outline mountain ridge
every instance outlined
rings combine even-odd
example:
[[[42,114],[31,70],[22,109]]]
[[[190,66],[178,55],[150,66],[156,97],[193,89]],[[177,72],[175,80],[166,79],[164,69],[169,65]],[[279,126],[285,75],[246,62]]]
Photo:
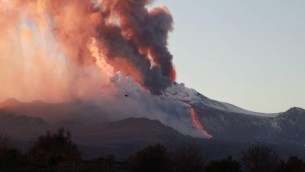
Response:
[[[40,101],[36,101],[24,103],[15,99],[8,99],[0,104],[0,127],[1,133],[7,132],[14,140],[27,140],[32,139],[48,130],[54,130],[61,127],[68,128],[72,132],[74,141],[83,147],[90,156],[111,153],[127,155],[149,144],[162,143],[169,145],[174,145],[175,143],[186,142],[191,140],[209,145],[215,148],[212,144],[218,145],[217,150],[221,149],[219,145],[233,147],[231,154],[243,147],[258,142],[274,145],[289,152],[289,149],[295,150],[294,154],[298,152],[305,153],[305,125],[305,110],[298,107],[292,107],[284,112],[269,114],[248,111],[231,104],[217,101],[209,98],[191,89],[185,88],[182,84],[178,84],[166,90],[160,100],[167,99],[177,103],[173,105],[187,104],[185,114],[171,114],[172,111],[165,111],[167,115],[163,121],[145,114],[137,115],[133,117],[128,116],[119,120],[110,120],[103,117],[106,112],[96,104],[90,102],[82,101],[59,103],[48,103]],[[191,122],[191,118],[187,109],[192,107],[198,115],[198,119],[206,130],[214,137],[210,140],[192,137],[191,133],[195,131],[199,133]],[[189,128],[190,133],[183,133],[178,128],[187,123],[184,127]],[[175,128],[175,123],[166,123],[166,120],[175,121],[184,121]],[[126,101],[135,96],[131,94],[128,99],[125,94],[121,97]],[[228,150],[222,150],[224,154],[229,153]],[[132,147],[127,151],[128,147]]]

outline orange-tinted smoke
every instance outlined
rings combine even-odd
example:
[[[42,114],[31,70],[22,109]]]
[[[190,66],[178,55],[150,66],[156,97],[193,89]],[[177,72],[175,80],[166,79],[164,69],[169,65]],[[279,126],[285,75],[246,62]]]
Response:
[[[94,91],[98,90],[103,83],[106,82],[104,75],[95,64],[95,59],[89,52],[87,45],[89,39],[94,32],[94,27],[98,18],[87,7],[93,5],[88,1],[79,1],[67,0],[63,1],[55,0],[50,1],[40,0],[2,0],[0,3],[0,31],[1,35],[0,42],[0,81],[1,85],[0,92],[0,100],[13,97],[23,101],[29,101],[38,99],[48,101],[62,101],[94,95]]]
[[[24,100],[43,99],[58,100],[71,98],[91,94],[92,90],[96,90],[108,78],[98,64],[100,60],[95,57],[102,57],[104,62],[112,66],[115,72],[120,71],[135,78],[137,82],[157,95],[175,80],[175,71],[172,61],[172,56],[167,47],[168,32],[172,30],[173,20],[168,10],[164,7],[159,7],[148,10],[145,6],[152,1],[146,0],[0,0],[0,31],[1,35],[0,46],[0,83],[2,84],[0,92],[0,99],[14,97]],[[91,50],[87,47],[94,38],[98,56],[93,56]]]
[[[89,38],[93,37],[97,40],[100,51],[106,58],[107,63],[113,66],[115,71],[120,71],[126,74],[134,77],[137,82],[141,84],[144,88],[148,88],[153,94],[158,94],[175,80],[175,70],[172,61],[172,56],[168,50],[167,45],[168,32],[172,30],[173,20],[167,8],[163,7],[154,8],[150,11],[145,7],[151,1],[143,0],[101,0],[94,3],[90,0],[53,0],[49,8],[52,16],[57,16],[55,23],[59,23],[59,27],[55,27],[54,31],[57,37],[64,46],[68,53],[81,64],[86,64],[91,62],[92,58],[88,58],[88,52],[86,48],[82,49],[87,42]]]
[[[107,19],[104,25],[101,26],[99,31],[103,34],[101,42],[106,43],[103,47],[108,47],[107,56],[111,59],[119,59],[127,57],[130,64],[125,64],[128,65],[135,66],[142,76],[142,80],[137,80],[143,85],[148,88],[154,93],[158,93],[172,83],[175,79],[175,70],[172,61],[172,56],[167,47],[168,32],[173,29],[173,19],[166,7],[159,7],[148,10],[145,6],[152,1],[150,0],[100,0],[101,3],[103,15]],[[109,40],[117,40],[114,44],[104,40],[105,36]],[[126,73],[133,73],[134,71],[119,68],[119,70],[126,70]],[[112,31],[106,31],[108,27]]]

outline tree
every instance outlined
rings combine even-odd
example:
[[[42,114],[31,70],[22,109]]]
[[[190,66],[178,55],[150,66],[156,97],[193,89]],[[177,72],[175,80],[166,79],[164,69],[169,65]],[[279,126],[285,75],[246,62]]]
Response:
[[[274,170],[275,169],[279,162],[279,155],[273,150],[267,146],[265,145],[260,144],[256,144],[256,145],[251,146],[248,150],[242,153],[241,162],[242,165],[246,171],[253,172],[269,172]]]
[[[108,155],[104,158],[103,158],[105,166],[105,171],[108,171],[106,170],[111,171],[113,170],[113,168],[114,164],[116,160],[114,155],[110,155],[112,154]]]
[[[2,134],[0,134],[0,149],[2,149],[7,148],[8,144],[7,145],[8,139]]]
[[[147,147],[142,150],[137,152],[135,155],[130,158],[130,161],[134,168],[134,172],[169,172],[171,169],[171,159],[166,147],[160,144],[155,144],[157,145],[152,145]]]
[[[0,135],[0,169],[4,171],[8,169],[16,168],[24,166],[26,163],[26,159],[22,152],[20,151],[16,148],[12,147],[7,144],[8,143],[8,139],[2,135]]]
[[[205,160],[204,160],[202,152],[200,148],[200,145],[193,143],[194,144],[187,143],[189,144],[184,144],[176,148],[173,153],[173,157],[175,164],[175,171],[178,172],[201,172],[204,166]]]
[[[210,163],[205,166],[205,172],[241,172],[241,166],[238,161],[234,160],[233,160],[231,156],[230,156],[225,159],[217,160],[216,160],[209,162]]]
[[[77,148],[77,147],[71,140],[71,136],[70,132],[66,131],[65,129],[61,128],[55,133],[50,133],[48,130],[45,135],[39,136],[35,143],[31,146],[29,150],[28,155],[30,159],[34,164],[36,166],[46,167],[59,165],[60,162],[75,162],[80,160],[81,159],[81,155]]]
[[[280,162],[282,163],[278,166],[277,171],[278,172],[304,172],[305,170],[305,164],[302,159],[299,158],[295,156],[291,156],[287,161],[288,162]]]

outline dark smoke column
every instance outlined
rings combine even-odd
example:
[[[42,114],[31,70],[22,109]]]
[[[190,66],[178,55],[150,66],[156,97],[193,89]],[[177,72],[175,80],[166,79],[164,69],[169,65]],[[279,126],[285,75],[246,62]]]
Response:
[[[175,70],[172,61],[172,56],[167,47],[168,34],[173,28],[173,18],[166,7],[156,7],[149,11],[146,7],[147,4],[151,3],[151,0],[101,0],[100,8],[102,21],[97,27],[97,33],[96,38],[99,42],[102,52],[107,58],[107,62],[111,64],[116,70],[132,76],[144,87],[150,90],[154,94],[160,94],[162,90],[169,86],[175,79]]]

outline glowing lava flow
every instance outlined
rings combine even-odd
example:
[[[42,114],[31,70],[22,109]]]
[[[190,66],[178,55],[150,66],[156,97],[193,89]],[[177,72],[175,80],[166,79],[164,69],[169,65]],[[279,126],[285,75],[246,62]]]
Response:
[[[199,132],[203,134],[203,135],[209,139],[211,139],[213,136],[207,132],[203,126],[200,122],[197,114],[194,108],[192,107],[190,107],[191,114],[194,126],[196,127]]]
[[[190,111],[193,123],[196,129],[204,136],[209,139],[211,139],[213,136],[212,135],[208,133],[199,120],[196,110],[189,104],[184,102],[183,103],[180,99],[180,103],[181,101],[186,107],[190,109]]]

